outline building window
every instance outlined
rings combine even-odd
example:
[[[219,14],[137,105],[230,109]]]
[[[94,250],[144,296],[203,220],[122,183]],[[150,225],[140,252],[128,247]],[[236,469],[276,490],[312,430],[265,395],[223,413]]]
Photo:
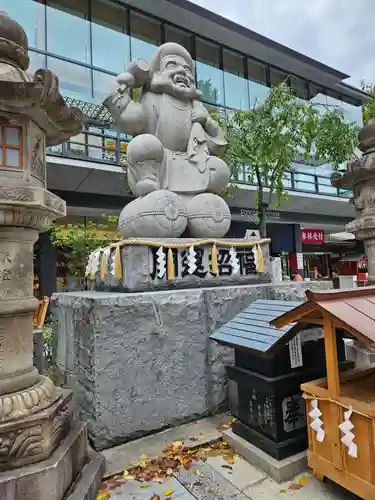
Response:
[[[161,45],[161,24],[156,20],[137,13],[132,11],[130,13],[130,28],[131,38],[130,42],[131,50],[131,59],[141,58],[147,61],[151,60],[155,51],[155,47]]]
[[[326,111],[327,100],[327,96],[325,94],[326,91],[324,87],[316,85],[317,84],[310,83],[309,86],[309,98],[315,109],[319,110],[322,113]]]
[[[1,159],[1,167],[10,168],[22,168],[22,131],[20,127],[10,126],[1,123],[0,128]]]
[[[29,50],[29,64],[28,73],[34,74],[38,69],[47,67],[46,66],[46,55],[35,52],[31,50]]]
[[[80,65],[60,60],[52,57],[47,57],[47,67],[55,73],[59,77],[60,87],[60,91],[63,96],[85,101],[92,100],[92,94],[91,69]]]
[[[90,29],[90,24],[88,21],[88,0],[60,0],[56,1],[52,0],[47,0],[47,51],[54,54],[88,64],[91,64]]]
[[[8,16],[18,22],[22,26],[26,33],[28,38],[29,47],[41,50],[45,50],[46,47],[45,42],[45,5],[43,0],[22,0],[22,3],[16,0],[0,0],[0,10],[6,12]]]
[[[220,69],[220,47],[217,45],[196,37],[196,57],[197,85],[198,89],[202,92],[204,101],[213,104],[224,104],[224,90],[223,73]]]
[[[267,85],[266,65],[263,64],[248,57],[247,61],[247,65],[249,93],[250,107],[252,109],[260,105],[265,101],[269,94],[269,89]]]
[[[271,87],[280,85],[282,83],[288,83],[288,74],[280,71],[274,68],[270,68],[270,79]]]
[[[249,98],[248,83],[245,77],[245,73],[244,56],[228,50],[223,50],[223,57],[224,80],[225,98],[225,102],[226,106],[237,109],[249,109]]]
[[[289,78],[291,88],[293,92],[297,97],[301,99],[307,100],[309,99],[309,95],[308,90],[307,81],[299,77],[292,75]]]
[[[172,42],[177,43],[184,47],[191,54],[193,49],[193,45],[192,43],[193,39],[191,34],[182,30],[173,27],[166,24],[164,30],[165,28],[165,42]]]
[[[127,10],[122,6],[115,4],[108,0],[92,0],[91,9],[92,31],[92,55],[93,65],[118,74],[124,72],[129,63],[130,57],[130,42],[128,32]]]
[[[97,71],[93,70],[93,95],[95,103],[99,104],[107,97],[112,94],[116,93],[118,85],[115,76],[107,73]]]

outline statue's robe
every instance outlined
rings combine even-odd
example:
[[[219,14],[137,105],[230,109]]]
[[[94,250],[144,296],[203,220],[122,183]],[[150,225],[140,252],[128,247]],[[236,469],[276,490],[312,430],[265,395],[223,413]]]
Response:
[[[178,193],[198,193],[207,191],[210,180],[210,173],[206,163],[211,153],[215,154],[226,142],[222,133],[216,137],[210,136],[200,123],[192,123],[192,114],[193,108],[204,107],[200,101],[182,101],[165,94],[159,94],[148,92],[143,95],[140,103],[144,111],[147,121],[144,132],[156,136],[163,146],[165,151],[162,180],[160,179],[161,188]]]

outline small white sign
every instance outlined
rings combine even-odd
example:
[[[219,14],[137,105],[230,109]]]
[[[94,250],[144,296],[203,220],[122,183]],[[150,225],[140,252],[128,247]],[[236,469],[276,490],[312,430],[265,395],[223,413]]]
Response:
[[[303,270],[304,268],[304,264],[303,253],[298,253],[296,254],[297,260],[297,266],[298,270]]]
[[[303,366],[302,346],[300,334],[297,334],[289,343],[289,351],[291,368],[295,368]]]

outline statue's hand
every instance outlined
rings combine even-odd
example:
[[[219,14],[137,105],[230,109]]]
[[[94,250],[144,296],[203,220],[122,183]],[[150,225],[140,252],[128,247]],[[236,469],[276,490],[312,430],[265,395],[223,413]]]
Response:
[[[136,83],[135,78],[132,74],[128,72],[124,72],[119,75],[116,79],[116,80],[119,85],[119,92],[121,93],[125,92],[126,89],[134,87]]]
[[[209,116],[208,112],[205,108],[201,107],[203,108],[198,107],[200,108],[194,108],[192,111],[192,116],[191,114],[192,122],[195,123],[199,123],[204,126],[206,123]]]

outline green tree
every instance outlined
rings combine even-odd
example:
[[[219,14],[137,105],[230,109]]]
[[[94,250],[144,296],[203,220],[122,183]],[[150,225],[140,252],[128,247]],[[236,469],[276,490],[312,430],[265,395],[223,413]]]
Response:
[[[198,80],[197,84],[197,88],[202,92],[202,101],[214,104],[218,102],[219,100],[219,94],[218,90],[214,86],[210,78],[207,80]]]
[[[110,244],[113,240],[113,232],[116,231],[118,217],[108,217],[105,222],[99,223],[89,222],[85,224],[69,224],[65,226],[54,223],[51,229],[51,234],[52,244],[56,247],[67,249],[69,253],[69,259],[68,268],[71,275],[74,276],[84,277],[84,273],[90,253],[100,247]]]
[[[335,170],[345,161],[354,156],[356,148],[358,128],[356,124],[345,124],[343,113],[340,109],[327,108],[323,113],[308,101],[297,99],[291,89],[284,83],[271,89],[268,97],[263,104],[258,105],[249,111],[237,111],[227,117],[223,125],[226,129],[228,145],[224,158],[231,169],[233,178],[237,179],[239,170],[246,166],[250,183],[257,185],[257,199],[258,227],[262,236],[266,236],[266,211],[271,205],[278,206],[288,198],[284,188],[284,175],[291,167],[293,160],[301,156],[307,161],[312,155],[325,163],[332,164]]]
[[[364,123],[366,123],[370,120],[374,120],[375,118],[375,84],[373,83],[368,83],[363,80],[360,82],[360,86],[362,90],[370,94],[373,98],[370,102],[364,105],[363,104],[362,111],[363,119]]]

